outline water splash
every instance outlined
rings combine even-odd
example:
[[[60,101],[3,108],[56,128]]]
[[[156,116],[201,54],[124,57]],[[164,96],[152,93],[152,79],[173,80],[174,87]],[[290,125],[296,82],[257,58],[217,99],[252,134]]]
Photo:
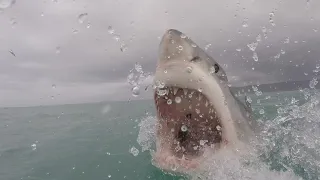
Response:
[[[120,43],[120,48],[119,48],[121,52],[124,52],[128,50],[128,47],[126,43],[125,43],[121,40],[121,36],[118,34],[116,34],[116,32],[112,26],[108,26],[108,30],[107,30],[110,35],[112,35],[112,37],[115,41]]]
[[[138,156],[139,152],[139,150],[135,147],[134,146],[128,151],[134,156]]]
[[[136,97],[140,95],[140,86],[147,78],[151,77],[151,74],[149,73],[144,72],[141,65],[139,63],[135,63],[134,68],[130,70],[130,72],[128,76],[127,77],[127,81],[132,87],[131,91],[133,96]]]
[[[151,116],[146,116],[148,117],[143,118],[139,124],[140,130],[139,129],[139,134],[137,140],[138,144],[141,146],[142,150],[142,152],[149,150],[151,150],[151,148],[154,142],[155,142],[156,128],[156,118]]]

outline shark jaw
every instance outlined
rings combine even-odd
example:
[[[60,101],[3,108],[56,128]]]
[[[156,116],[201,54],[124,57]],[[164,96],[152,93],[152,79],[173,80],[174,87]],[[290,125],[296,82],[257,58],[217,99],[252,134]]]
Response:
[[[225,73],[221,66],[217,63],[188,38],[180,32],[176,30],[168,30],[164,35],[161,42],[159,50],[159,59],[155,75],[154,82],[155,86],[154,99],[157,111],[158,126],[156,140],[156,151],[153,156],[156,166],[166,170],[182,171],[197,168],[205,158],[205,154],[221,150],[225,147],[237,142],[237,136],[229,104],[232,97],[227,82]],[[179,167],[180,170],[171,168],[172,166]]]

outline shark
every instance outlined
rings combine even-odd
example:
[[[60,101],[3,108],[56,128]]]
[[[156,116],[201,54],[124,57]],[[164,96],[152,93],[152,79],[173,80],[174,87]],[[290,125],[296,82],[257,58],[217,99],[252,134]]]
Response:
[[[195,169],[205,160],[209,152],[212,154],[217,154],[227,148],[237,150],[251,142],[256,137],[253,128],[254,124],[250,102],[246,95],[245,102],[239,100],[231,90],[226,73],[222,66],[202,49],[189,37],[183,33],[175,29],[167,29],[164,34],[159,45],[158,59],[153,82],[154,96],[154,101],[156,109],[156,149],[152,155],[153,163],[158,167],[164,170],[179,172]]]

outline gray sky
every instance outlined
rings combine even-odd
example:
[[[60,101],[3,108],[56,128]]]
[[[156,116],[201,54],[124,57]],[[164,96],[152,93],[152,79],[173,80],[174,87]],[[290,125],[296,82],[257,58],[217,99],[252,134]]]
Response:
[[[315,76],[312,72],[320,61],[319,47],[320,41],[320,2],[313,0],[308,5],[306,1],[296,0],[226,0],[222,1],[204,0],[199,1],[189,0],[40,0],[26,1],[18,0],[10,7],[0,10],[0,72],[0,106],[23,106],[56,104],[90,102],[112,100],[123,100],[149,97],[151,89],[146,93],[142,87],[140,97],[131,97],[131,87],[127,81],[127,76],[137,61],[141,63],[144,72],[154,73],[157,56],[158,43],[165,30],[169,28],[176,28],[189,36],[202,47],[208,46],[207,52],[219,62],[226,65],[225,69],[232,83],[239,85],[249,81],[264,83],[291,80],[300,80],[309,79]],[[253,60],[253,53],[246,45],[255,42],[259,33],[262,37],[255,51],[259,58],[258,63]],[[88,13],[83,23],[79,23],[78,15]],[[276,26],[269,22],[270,12],[274,12],[273,20]],[[125,44],[125,52],[120,50],[121,44]],[[115,34],[110,34],[109,25],[113,28]],[[145,81],[143,86],[150,83],[152,78]],[[115,33],[119,36],[120,40],[116,41]],[[290,43],[284,43],[288,36]],[[2,2],[11,0],[0,0],[0,8]],[[263,28],[267,31],[266,39]],[[280,53],[280,58],[274,57]],[[54,83],[57,88],[51,88]],[[11,54],[10,49],[15,55]]]

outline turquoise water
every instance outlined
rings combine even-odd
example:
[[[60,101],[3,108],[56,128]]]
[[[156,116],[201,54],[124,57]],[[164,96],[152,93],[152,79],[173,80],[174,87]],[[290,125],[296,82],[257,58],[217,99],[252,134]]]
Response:
[[[187,178],[166,174],[152,165],[149,151],[142,151],[141,146],[137,141],[140,128],[139,123],[147,117],[154,115],[153,101],[114,102],[90,104],[21,108],[4,108],[0,110],[0,179],[7,180],[72,180],[135,179],[178,180]],[[320,163],[319,144],[316,140],[319,127],[317,108],[305,110],[301,105],[305,103],[314,103],[318,99],[300,92],[285,92],[281,93],[265,93],[260,96],[252,95],[253,107],[255,115],[255,119],[268,125],[278,121],[285,121],[280,125],[275,126],[264,132],[266,136],[265,150],[261,155],[261,160],[273,170],[279,171],[293,169],[296,174],[305,179],[318,179]],[[313,141],[303,144],[300,136],[292,134],[292,128],[296,127],[292,119],[308,119],[305,115],[312,115],[308,120],[298,122],[308,125],[303,128],[314,130],[314,132],[304,134],[304,139]],[[134,147],[140,151],[136,157],[129,150]],[[294,117],[293,111],[298,111],[302,117]],[[283,156],[285,147],[289,152]],[[300,101],[296,103],[293,98]],[[299,152],[293,151],[300,148]]]

